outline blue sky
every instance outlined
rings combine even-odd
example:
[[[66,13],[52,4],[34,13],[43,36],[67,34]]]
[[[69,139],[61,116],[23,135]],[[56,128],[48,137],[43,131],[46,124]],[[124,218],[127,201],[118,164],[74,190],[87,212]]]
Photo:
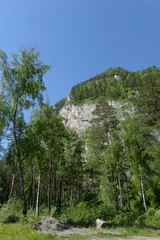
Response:
[[[111,67],[122,67],[129,70],[140,70],[153,65],[160,66],[159,62],[160,56],[160,0],[0,0],[0,48],[8,54],[18,52],[18,48],[22,46],[26,48],[35,47],[41,54],[41,58],[44,63],[49,64],[51,68],[44,78],[47,89],[45,95],[50,101],[52,105],[68,95],[72,87],[79,82],[86,80],[95,75]]]

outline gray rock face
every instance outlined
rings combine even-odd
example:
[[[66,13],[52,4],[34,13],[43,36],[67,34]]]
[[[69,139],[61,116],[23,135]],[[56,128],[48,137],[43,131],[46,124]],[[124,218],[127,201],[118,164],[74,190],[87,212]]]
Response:
[[[96,102],[92,102],[90,101],[81,105],[75,105],[71,102],[69,98],[68,98],[64,106],[60,111],[59,114],[63,117],[65,118],[65,125],[70,128],[74,130],[79,133],[83,132],[84,131],[89,127],[91,126],[91,123],[90,122],[94,116],[93,113],[93,112],[96,108]],[[132,106],[128,106],[128,103],[126,102],[120,102],[112,101],[108,101],[109,105],[110,105],[115,109],[117,118],[120,120],[124,120],[127,115],[131,115],[134,114],[134,107]]]
[[[111,100],[113,101],[108,101],[108,104],[112,106],[115,109],[117,118],[119,119],[117,120],[123,120],[127,117],[125,116],[132,115],[133,115],[135,111],[135,109],[133,105],[129,105],[129,103],[127,102],[119,102],[115,101]]]
[[[92,111],[93,112],[95,109],[97,104],[89,102],[79,106],[75,105],[70,102],[67,102],[64,107],[60,110],[59,114],[65,118],[66,120],[66,126],[78,132],[82,132],[91,125],[90,122],[93,117]]]

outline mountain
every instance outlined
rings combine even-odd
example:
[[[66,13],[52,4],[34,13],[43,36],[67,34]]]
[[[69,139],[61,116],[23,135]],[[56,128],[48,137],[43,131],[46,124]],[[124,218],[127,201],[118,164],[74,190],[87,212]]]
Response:
[[[138,72],[133,72],[120,68],[111,68],[93,77],[86,81],[80,83],[73,87],[68,97],[63,99],[55,105],[55,108],[60,115],[65,118],[65,125],[78,132],[82,132],[86,130],[91,125],[90,121],[91,121],[93,117],[93,113],[96,108],[96,103],[98,99],[102,97],[107,100],[109,105],[110,105],[115,109],[117,117],[120,120],[124,119],[127,114],[134,114],[134,105],[132,100],[136,98],[137,90],[141,83],[141,80],[143,77],[151,72],[156,72],[160,70],[154,66]]]
[[[114,209],[117,217],[115,221],[126,224],[132,221],[141,225],[139,215],[140,211],[144,220],[143,226],[149,226],[147,222],[153,222],[153,218],[148,217],[151,209],[160,207],[159,161],[160,153],[159,143],[160,135],[160,69],[154,66],[144,70],[135,72],[128,71],[121,68],[112,68],[73,87],[68,97],[55,105],[56,110],[64,119],[66,126],[76,131],[78,134],[83,133],[83,139],[85,148],[83,156],[85,164],[85,173],[87,177],[85,181],[84,188],[88,192],[87,199],[93,201],[97,198],[101,202],[105,203],[108,209]],[[157,213],[155,209],[153,212],[154,220]],[[122,216],[119,220],[117,216]]]

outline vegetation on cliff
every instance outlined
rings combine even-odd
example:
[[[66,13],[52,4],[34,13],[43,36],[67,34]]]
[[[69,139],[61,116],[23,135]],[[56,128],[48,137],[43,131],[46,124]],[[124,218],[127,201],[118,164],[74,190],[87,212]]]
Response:
[[[134,72],[128,71],[119,67],[120,68],[111,68],[100,74],[89,79],[89,80],[82,82],[75,86],[71,89],[70,97],[74,103],[80,103],[81,101],[88,100],[94,100],[102,96],[109,100],[109,99],[120,100],[127,99],[136,94],[137,88],[137,87],[141,85],[141,81],[142,81],[144,77],[150,73],[159,73],[159,68],[158,68],[154,66],[138,72]]]

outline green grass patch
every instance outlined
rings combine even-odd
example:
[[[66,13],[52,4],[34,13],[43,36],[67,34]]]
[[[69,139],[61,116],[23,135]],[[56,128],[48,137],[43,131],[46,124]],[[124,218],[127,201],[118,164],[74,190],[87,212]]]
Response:
[[[135,236],[152,237],[159,237],[160,235],[160,230],[158,230],[147,228],[140,228],[134,227],[131,227],[127,228],[122,228],[108,229],[104,229],[110,231],[113,233],[107,233],[101,232],[97,233],[98,236],[104,238],[125,238]],[[117,234],[118,233],[120,234]]]
[[[133,227],[130,227],[126,228],[116,228],[116,231],[122,233],[119,235],[115,235],[118,236],[122,237],[133,236],[139,236],[154,237],[159,237],[160,235],[160,230],[157,230],[149,228],[143,228]],[[111,231],[113,230],[112,228]]]
[[[27,224],[17,223],[1,223],[0,221],[0,240],[65,240],[83,240],[88,239],[88,236],[83,236],[76,234],[72,234],[63,236],[59,236],[55,234],[45,234],[36,232],[33,228],[33,227]]]
[[[105,238],[126,238],[127,236],[127,234],[118,234],[106,233],[102,233],[104,232],[96,234],[100,237]]]
[[[155,237],[159,237],[160,235],[160,230],[157,229],[157,230],[149,228],[139,228],[133,227],[131,228],[127,228],[122,231],[127,233],[126,234],[130,235],[130,236],[134,235],[150,237],[149,236]]]
[[[0,223],[0,239],[3,240],[38,240],[49,240],[58,239],[56,235],[46,234],[42,234],[38,233],[32,229],[29,225],[17,223],[13,224],[7,223],[9,224],[6,224]]]

